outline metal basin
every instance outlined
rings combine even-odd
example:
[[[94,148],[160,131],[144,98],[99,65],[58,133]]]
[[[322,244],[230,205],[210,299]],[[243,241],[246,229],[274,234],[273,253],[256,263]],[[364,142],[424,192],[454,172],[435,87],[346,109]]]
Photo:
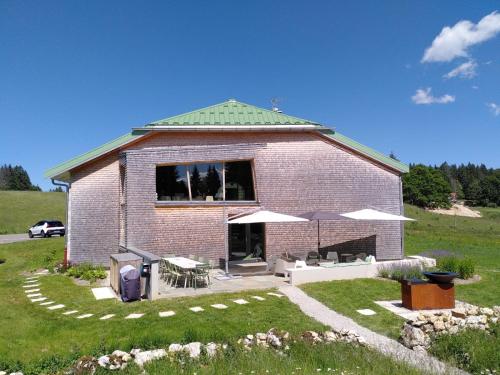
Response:
[[[458,277],[458,274],[453,272],[423,272],[423,275],[427,277],[430,280],[437,283],[451,283],[454,278]]]

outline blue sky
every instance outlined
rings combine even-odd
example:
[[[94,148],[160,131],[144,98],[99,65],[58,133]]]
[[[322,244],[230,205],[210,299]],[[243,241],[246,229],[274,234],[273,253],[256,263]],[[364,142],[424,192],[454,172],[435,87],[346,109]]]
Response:
[[[482,162],[491,167],[500,167],[500,34],[500,14],[492,14],[500,5],[492,1],[314,1],[263,1],[241,2],[209,1],[158,2],[96,1],[44,1],[0,0],[0,163],[22,164],[28,170],[34,182],[47,189],[52,185],[42,177],[44,170],[127,132],[131,127],[233,98],[269,109],[273,97],[282,98],[281,107],[286,113],[318,121],[382,152],[394,151],[403,162],[441,163]]]

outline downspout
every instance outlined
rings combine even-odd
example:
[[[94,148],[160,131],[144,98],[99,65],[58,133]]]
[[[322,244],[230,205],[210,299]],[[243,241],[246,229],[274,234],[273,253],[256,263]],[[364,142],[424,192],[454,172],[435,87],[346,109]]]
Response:
[[[400,204],[400,215],[404,216],[404,211],[403,190],[403,184],[402,177],[400,174],[399,180],[399,184]],[[400,225],[401,239],[401,258],[404,258],[405,250],[404,225],[404,221],[401,221]]]
[[[66,194],[66,203],[65,226],[65,238],[64,257],[63,264],[64,268],[68,268],[68,250],[69,226],[68,220],[69,216],[69,197],[70,183],[57,182],[52,177],[51,180],[52,184],[56,186],[65,188]]]

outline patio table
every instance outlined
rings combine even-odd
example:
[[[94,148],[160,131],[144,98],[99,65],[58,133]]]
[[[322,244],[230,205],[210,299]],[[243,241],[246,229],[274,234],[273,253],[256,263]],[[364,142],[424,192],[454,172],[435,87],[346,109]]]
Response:
[[[190,270],[195,269],[197,265],[200,265],[204,263],[187,258],[183,257],[173,257],[171,258],[164,258],[164,260],[178,267],[186,270]]]

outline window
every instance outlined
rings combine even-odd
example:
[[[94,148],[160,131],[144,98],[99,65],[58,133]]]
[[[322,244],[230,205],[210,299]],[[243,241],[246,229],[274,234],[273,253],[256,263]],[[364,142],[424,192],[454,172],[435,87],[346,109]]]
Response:
[[[187,165],[156,166],[156,177],[157,199],[160,201],[204,201],[208,202],[219,201],[251,201],[255,200],[254,186],[252,168],[250,161],[199,163]]]

